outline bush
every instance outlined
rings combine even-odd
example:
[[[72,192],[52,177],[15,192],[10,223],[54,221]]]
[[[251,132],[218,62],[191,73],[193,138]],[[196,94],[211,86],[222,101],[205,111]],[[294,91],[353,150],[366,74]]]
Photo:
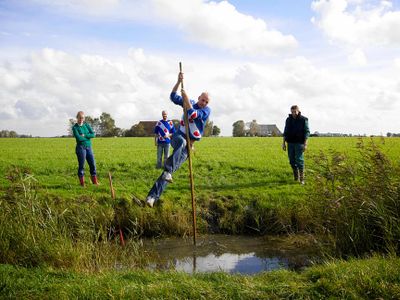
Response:
[[[344,256],[353,255],[359,255],[372,251],[400,253],[400,206],[399,171],[385,155],[373,140],[366,146],[362,140],[357,145],[360,154],[352,158],[345,154],[332,151],[329,156],[321,152],[314,160],[314,165],[311,172],[313,178],[309,187],[310,209],[313,216],[313,227],[324,239],[328,236],[332,243],[337,254]]]

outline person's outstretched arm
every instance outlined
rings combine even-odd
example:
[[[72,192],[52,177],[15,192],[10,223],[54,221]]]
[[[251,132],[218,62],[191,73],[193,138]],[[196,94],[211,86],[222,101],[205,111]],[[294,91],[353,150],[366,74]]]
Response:
[[[182,83],[183,79],[183,73],[180,72],[178,75],[178,79],[172,90],[172,93],[176,93],[178,89],[180,84]]]
[[[170,100],[174,103],[178,105],[183,106],[183,100],[181,96],[177,94],[177,90],[178,90],[180,84],[182,83],[183,79],[183,73],[180,72],[178,75],[178,79],[171,92],[170,96]]]

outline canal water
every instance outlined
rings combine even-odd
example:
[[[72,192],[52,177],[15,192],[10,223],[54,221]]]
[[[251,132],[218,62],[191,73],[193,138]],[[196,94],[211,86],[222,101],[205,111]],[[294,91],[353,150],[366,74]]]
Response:
[[[266,237],[232,236],[222,235],[208,235],[197,238],[197,246],[194,246],[192,238],[188,239],[176,238],[171,238],[147,240],[143,241],[144,250],[149,258],[149,260],[146,268],[154,270],[171,270],[182,271],[187,273],[210,272],[219,272],[249,274],[255,274],[261,272],[281,269],[300,270],[318,260],[318,256],[315,248],[308,243],[303,243],[299,241],[286,238]]]

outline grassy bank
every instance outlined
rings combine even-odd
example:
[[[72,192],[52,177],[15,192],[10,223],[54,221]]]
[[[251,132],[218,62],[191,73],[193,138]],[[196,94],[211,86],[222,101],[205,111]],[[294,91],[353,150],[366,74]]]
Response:
[[[194,160],[199,231],[205,233],[255,234],[259,235],[307,232],[322,237],[321,245],[329,241],[334,255],[344,256],[361,255],[372,250],[382,253],[400,253],[400,197],[398,163],[395,158],[400,148],[400,139],[375,139],[373,144],[357,146],[358,140],[352,138],[312,139],[307,154],[308,174],[306,187],[293,182],[286,155],[280,148],[281,139],[253,138],[209,138],[198,144]],[[175,235],[182,236],[191,234],[191,206],[186,167],[182,167],[174,176],[176,181],[169,186],[160,203],[153,209],[139,205],[132,199],[132,195],[142,200],[160,172],[154,168],[155,149],[151,139],[98,139],[94,145],[102,184],[98,187],[90,185],[85,188],[79,187],[76,176],[76,162],[73,153],[74,141],[70,139],[2,139],[0,145],[3,155],[0,160],[0,169],[5,175],[1,176],[0,213],[0,262],[29,266],[47,265],[80,270],[95,270],[98,265],[107,266],[107,258],[122,254],[113,248],[118,241],[119,228],[131,242],[126,249],[132,253],[139,253],[133,238],[141,236]],[[111,199],[106,178],[109,170],[113,171],[117,200]],[[126,264],[135,266],[139,256]]]
[[[285,271],[275,271],[254,276],[231,275],[220,273],[188,275],[183,273],[169,272],[152,272],[146,271],[128,272],[124,271],[89,274],[76,273],[46,269],[28,269],[5,265],[0,265],[0,297],[10,299],[87,299],[91,298],[108,299],[254,299],[400,299],[400,258],[381,258],[375,257],[370,259],[360,260],[352,260],[348,262],[336,261],[319,266],[311,267],[300,273]]]
[[[16,170],[32,175],[37,183],[39,197],[78,205],[83,202],[102,204],[108,207],[119,206],[119,222],[131,232],[153,236],[163,234],[185,235],[190,233],[190,212],[191,208],[187,164],[174,174],[175,182],[169,185],[158,207],[152,210],[144,209],[131,201],[132,195],[144,201],[148,191],[161,171],[154,169],[156,152],[152,138],[100,138],[93,140],[94,148],[101,184],[99,188],[89,185],[84,190],[79,186],[76,174],[77,164],[74,152],[75,143],[74,139],[45,139],[0,139],[0,148],[2,155],[0,159],[0,172],[6,176],[0,176],[0,192],[5,193],[12,183],[8,180],[10,173]],[[285,233],[307,227],[310,211],[302,209],[308,202],[308,191],[302,186],[294,184],[286,154],[280,149],[281,138],[204,138],[196,147],[193,166],[194,170],[196,197],[199,209],[199,230],[205,232],[244,233],[258,234]],[[322,152],[336,151],[347,153],[351,158],[358,155],[357,138],[315,138],[310,140],[307,155],[308,170],[315,169],[311,158]],[[400,150],[400,139],[375,139],[381,145],[385,154],[394,159]],[[117,198],[115,202],[110,201],[108,182],[108,171],[112,171]],[[105,214],[106,223],[115,218],[110,214]]]

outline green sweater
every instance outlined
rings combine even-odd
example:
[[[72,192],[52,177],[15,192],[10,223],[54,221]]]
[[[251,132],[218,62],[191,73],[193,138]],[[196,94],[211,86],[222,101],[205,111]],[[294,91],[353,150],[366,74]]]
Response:
[[[80,127],[77,123],[72,127],[72,131],[75,138],[77,142],[77,145],[82,145],[87,147],[91,147],[91,138],[95,138],[95,134],[91,127],[88,123],[83,123],[82,127],[81,125]]]

